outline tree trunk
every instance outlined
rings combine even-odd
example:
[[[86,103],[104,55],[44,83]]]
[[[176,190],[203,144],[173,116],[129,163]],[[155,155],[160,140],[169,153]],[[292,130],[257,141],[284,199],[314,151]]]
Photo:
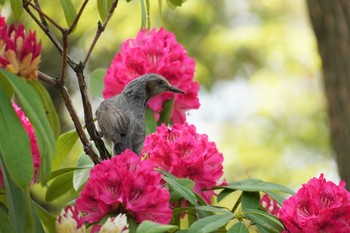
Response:
[[[328,103],[328,112],[331,135],[331,141],[336,154],[336,159],[340,176],[347,184],[348,191],[350,187],[350,0],[307,0],[309,14],[314,31],[317,39],[319,52],[322,59],[323,66],[324,86]]]

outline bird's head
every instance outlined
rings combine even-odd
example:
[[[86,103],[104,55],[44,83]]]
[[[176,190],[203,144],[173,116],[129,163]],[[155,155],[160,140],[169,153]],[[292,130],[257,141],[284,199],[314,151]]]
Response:
[[[144,94],[147,100],[163,92],[169,91],[171,92],[184,94],[184,92],[178,88],[174,86],[173,86],[162,76],[157,74],[149,73],[151,74],[146,74],[135,79],[130,82],[125,88],[123,92],[128,93],[130,93],[136,91],[140,94]],[[132,93],[135,94],[137,93]]]
[[[174,86],[171,85],[163,76],[156,74],[148,74],[146,78],[145,87],[146,93],[148,98],[150,98],[159,94],[163,92],[169,91],[171,92],[184,94],[184,92],[178,88]]]

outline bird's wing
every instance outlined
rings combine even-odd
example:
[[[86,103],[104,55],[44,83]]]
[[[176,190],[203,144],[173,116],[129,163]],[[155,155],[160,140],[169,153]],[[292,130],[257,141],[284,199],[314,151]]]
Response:
[[[106,102],[104,102],[99,107],[96,115],[100,129],[103,134],[107,139],[113,141],[111,142],[117,143],[121,141],[121,135],[126,134],[127,134],[129,126],[129,117],[123,112],[121,110],[114,107],[110,104],[106,104]]]
[[[134,128],[134,131],[132,139],[133,150],[139,155],[143,147],[145,138],[145,128],[138,124],[136,124]]]

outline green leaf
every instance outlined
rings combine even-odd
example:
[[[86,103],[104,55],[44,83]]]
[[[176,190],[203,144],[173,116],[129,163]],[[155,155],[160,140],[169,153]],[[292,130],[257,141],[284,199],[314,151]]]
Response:
[[[0,88],[0,142],[0,154],[4,162],[4,165],[7,169],[12,180],[20,187],[25,188],[29,185],[32,179],[34,174],[30,143],[28,135],[25,130],[12,105],[10,100],[1,86]]]
[[[282,204],[285,199],[285,198],[280,195],[279,195],[272,191],[266,191],[266,195],[267,194],[273,199],[281,206],[282,206]]]
[[[97,4],[100,17],[103,22],[106,18],[110,9],[111,5],[113,0],[97,0]]]
[[[197,204],[195,195],[192,190],[187,187],[191,182],[191,180],[187,179],[172,179],[168,177],[164,176],[163,175],[163,180],[166,181],[170,188],[170,190],[173,190],[177,192],[181,197],[185,199],[191,204],[194,206],[198,205]],[[184,180],[188,180],[189,181],[184,181]],[[182,185],[185,184],[186,186]]]
[[[156,131],[157,125],[156,118],[155,120],[154,112],[148,108],[146,108],[145,118],[146,128],[146,135],[147,135]]]
[[[56,217],[47,211],[41,206],[37,203],[33,202],[33,206],[34,205],[38,215],[39,215],[41,220],[45,227],[48,233],[49,232],[55,232],[55,225]]]
[[[95,96],[103,98],[102,91],[103,93],[104,85],[104,78],[106,73],[106,69],[102,68],[97,68],[99,69],[96,69],[91,73],[89,81],[89,85],[90,93]]]
[[[260,202],[260,196],[259,192],[243,192],[241,198],[242,209],[258,209]]]
[[[224,187],[225,189],[238,190],[239,190],[251,192],[264,191],[262,192],[271,191],[277,191],[287,193],[294,195],[295,193],[294,191],[286,187],[281,185],[268,182],[265,182],[259,179],[247,179],[237,182],[228,183],[228,185]],[[216,187],[219,188],[224,188],[222,187]]]
[[[51,173],[50,180],[51,180],[57,177],[66,173],[73,172],[77,170],[86,169],[92,169],[89,167],[67,167],[69,168],[64,168],[56,170]]]
[[[0,208],[0,233],[16,233],[14,228],[9,220],[9,219],[5,211]]]
[[[3,159],[0,156],[0,165],[2,172],[4,182],[4,186],[6,191],[6,199],[9,212],[9,217],[10,221],[17,232],[35,232],[35,225],[34,220],[32,215],[31,204],[30,196],[28,187],[21,188],[13,181],[9,175],[7,167],[4,167]]]
[[[280,233],[284,228],[282,223],[275,217],[271,215],[264,211],[258,210],[253,210],[247,209],[242,211],[245,217],[251,220],[258,226],[266,230],[267,232],[272,233]]]
[[[58,138],[61,132],[59,119],[53,103],[49,94],[45,87],[38,81],[32,81],[28,83],[31,84],[35,89],[39,95],[41,99],[46,115],[47,118],[50,125],[55,138]]]
[[[226,232],[229,233],[249,233],[249,232],[246,226],[243,222],[239,222],[235,224]]]
[[[34,219],[35,229],[35,233],[45,233],[43,227],[41,220],[39,217],[37,210],[33,207],[35,207],[33,203],[31,203],[32,207],[31,210],[32,208],[32,215]]]
[[[22,108],[26,114],[29,119],[35,130],[35,133],[39,148],[41,157],[40,176],[42,183],[45,184],[49,178],[51,167],[51,158],[55,150],[55,142],[54,137],[46,116],[45,111],[42,105],[41,100],[34,88],[25,81],[19,77],[10,73],[6,70],[0,69],[0,76],[5,77],[12,86],[20,103]]]
[[[222,207],[205,206],[198,206],[196,207],[195,208],[195,209],[205,211],[216,213],[230,213],[230,211]]]
[[[0,5],[3,5],[4,4],[6,0],[0,0]]]
[[[165,225],[161,224],[146,220],[147,221],[143,221],[138,227],[136,232],[139,233],[160,233],[175,232],[178,228],[178,226],[172,225]]]
[[[90,170],[94,167],[94,163],[93,162],[88,155],[84,154],[79,158],[79,159],[77,163],[77,167],[82,169],[76,170],[74,171],[73,180],[73,186],[76,191],[80,190],[80,189],[86,182],[89,176],[90,172]]]
[[[217,202],[220,202],[233,192],[236,190],[226,189],[225,189],[221,191],[217,197]]]
[[[22,0],[10,0],[12,10],[16,19],[19,19],[23,12],[23,7]]]
[[[226,214],[221,214],[209,216],[198,220],[199,221],[194,222],[188,230],[188,233],[207,233],[214,232],[223,226],[224,226],[231,220],[233,216],[231,212]]]
[[[11,84],[4,78],[0,78],[0,87],[2,87],[5,91],[7,95],[11,100],[14,94],[14,91]]]
[[[174,105],[174,99],[172,99],[164,102],[162,107],[163,109],[164,110],[160,113],[159,122],[158,120],[158,125],[159,125],[163,123],[168,124],[170,123],[170,119],[171,115]]]
[[[73,177],[73,172],[67,172],[69,173],[65,173],[59,176],[52,181],[49,186],[46,193],[46,201],[52,201],[58,198],[72,190],[73,190],[73,185],[72,181]]]
[[[183,3],[187,1],[188,0],[166,0],[167,4],[170,9],[175,9],[177,7],[182,6]]]
[[[60,0],[62,8],[63,8],[64,12],[64,13],[68,27],[70,27],[74,21],[77,15],[77,12],[71,0]]]
[[[78,135],[76,131],[74,130],[72,131],[70,131],[63,134],[57,139],[56,144],[56,153],[53,160],[52,164],[52,168],[57,169],[62,162],[69,156],[72,151],[74,146],[78,139]]]

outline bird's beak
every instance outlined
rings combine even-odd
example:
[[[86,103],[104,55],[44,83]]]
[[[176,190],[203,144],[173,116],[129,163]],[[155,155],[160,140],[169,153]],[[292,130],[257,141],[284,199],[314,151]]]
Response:
[[[178,88],[174,86],[169,86],[168,89],[169,91],[177,93],[185,94],[185,92]]]

